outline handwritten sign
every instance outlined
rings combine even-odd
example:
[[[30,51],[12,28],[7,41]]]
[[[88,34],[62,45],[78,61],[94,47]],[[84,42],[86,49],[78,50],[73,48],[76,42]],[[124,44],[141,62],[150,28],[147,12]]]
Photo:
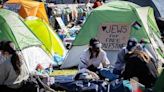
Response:
[[[126,46],[129,36],[130,32],[130,26],[128,24],[124,23],[103,23],[105,24],[101,24],[99,27],[99,32],[97,36],[100,41],[102,44],[102,48],[105,50],[118,50],[122,48],[124,46]]]

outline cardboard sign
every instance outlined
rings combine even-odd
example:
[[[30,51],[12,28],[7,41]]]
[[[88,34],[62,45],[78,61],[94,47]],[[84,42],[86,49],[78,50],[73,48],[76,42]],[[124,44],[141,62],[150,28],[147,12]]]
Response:
[[[62,19],[60,18],[62,17],[56,17],[56,19],[58,23],[61,28],[62,30],[62,28],[66,27]]]
[[[105,50],[119,50],[123,47],[126,46],[129,36],[130,32],[130,25],[129,25],[125,23],[103,23],[105,24],[101,24],[99,27],[99,33],[97,35],[98,38],[102,44],[102,48]]]

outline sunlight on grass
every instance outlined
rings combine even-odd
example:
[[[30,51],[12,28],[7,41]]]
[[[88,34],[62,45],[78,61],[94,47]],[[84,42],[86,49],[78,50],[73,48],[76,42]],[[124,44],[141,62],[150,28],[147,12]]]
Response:
[[[54,70],[54,72],[49,76],[53,76],[64,75],[74,75],[79,71],[75,69],[70,69],[72,70]]]

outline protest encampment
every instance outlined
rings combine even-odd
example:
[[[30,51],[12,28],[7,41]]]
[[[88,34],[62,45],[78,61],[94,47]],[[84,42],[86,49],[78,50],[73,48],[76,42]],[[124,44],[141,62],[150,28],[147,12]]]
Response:
[[[163,28],[164,22],[164,6],[163,8],[164,1],[160,0],[143,0],[145,1],[137,0],[0,0],[0,79],[0,88],[1,92],[164,92],[162,82],[163,82],[164,44],[164,32]]]

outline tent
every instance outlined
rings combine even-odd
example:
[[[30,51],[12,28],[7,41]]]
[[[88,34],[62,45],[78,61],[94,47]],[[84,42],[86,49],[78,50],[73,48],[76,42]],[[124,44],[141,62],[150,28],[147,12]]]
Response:
[[[19,50],[24,49],[30,46],[31,46],[35,45],[33,46],[41,45],[40,41],[38,41],[38,40],[30,31],[29,33],[29,29],[23,24],[23,22],[17,14],[7,10],[1,9],[0,10],[0,25],[1,23],[0,32],[0,40],[11,40],[16,44],[16,48]]]
[[[154,10],[155,17],[160,17],[160,13],[157,8],[157,7],[154,3],[154,1],[158,2],[159,1],[153,0],[155,1],[151,0],[144,0],[142,3],[141,0],[129,0],[127,1],[132,2],[143,7],[148,6],[152,7]]]
[[[164,84],[163,86],[164,80],[164,70],[163,70],[160,75],[155,84],[153,92],[164,92]]]
[[[123,1],[128,1],[134,3],[143,7],[149,6],[153,8],[154,9],[155,17],[162,17],[163,19],[164,15],[164,8],[162,6],[164,5],[164,1],[162,0],[120,0]],[[116,0],[111,0],[114,1]]]
[[[149,6],[153,8],[154,10],[155,17],[160,17],[161,16],[159,10],[155,4],[155,2],[161,2],[163,0],[159,1],[161,0],[143,0],[145,1],[137,0],[119,0],[122,1],[128,1],[136,4],[142,7],[146,7]],[[117,0],[113,0],[111,1],[115,1]],[[162,4],[161,3],[161,5],[162,5]]]
[[[80,61],[79,57],[82,51],[88,47],[89,40],[93,37],[97,37],[100,41],[102,43],[102,47],[107,53],[107,55],[112,65],[115,63],[117,56],[119,50],[126,45],[127,42],[130,37],[134,37],[139,40],[143,38],[150,43],[146,45],[148,49],[152,54],[153,56],[159,60],[163,60],[163,51],[164,46],[160,38],[160,32],[155,21],[153,13],[153,9],[149,7],[141,7],[137,5],[130,2],[122,1],[114,1],[105,4],[93,10],[87,18],[86,22],[85,22],[80,31],[80,32],[75,39],[73,43],[73,45],[61,67],[62,68],[67,68],[78,65]]]
[[[37,65],[39,64],[43,65],[44,68],[49,67],[49,64],[52,63],[52,64],[54,63],[53,61],[43,49],[41,49],[41,46],[42,44],[37,38],[24,23],[21,17],[15,13],[11,11],[4,9],[0,9],[0,26],[1,24],[0,31],[0,41],[5,40],[9,40],[14,42],[16,46],[16,49],[22,54],[23,54],[25,60],[28,68],[30,72],[34,71]]]
[[[64,56],[66,54],[66,50],[62,42],[58,36],[46,22],[42,21],[42,20],[35,17],[36,18],[27,18],[25,21],[25,22],[27,25],[31,30],[40,40],[44,45],[46,51],[50,53],[52,55],[57,54],[61,56]]]
[[[21,17],[25,18],[29,16],[36,16],[42,19],[48,23],[49,23],[45,8],[44,4],[43,2],[39,2],[30,0],[10,0],[6,2],[3,6],[3,8],[8,9],[13,11],[18,12]]]

